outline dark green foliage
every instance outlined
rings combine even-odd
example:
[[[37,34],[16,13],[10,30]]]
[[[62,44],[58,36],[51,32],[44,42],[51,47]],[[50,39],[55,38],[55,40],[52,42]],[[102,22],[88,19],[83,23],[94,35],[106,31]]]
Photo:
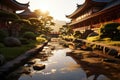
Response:
[[[74,33],[74,37],[77,39],[80,39],[82,35],[83,34],[79,31],[75,31]]]
[[[23,38],[35,40],[36,39],[36,35],[32,32],[26,32],[23,34]]]
[[[28,39],[24,38],[19,38],[19,40],[20,40],[22,44],[29,44],[30,43]]]
[[[4,11],[0,11],[0,18],[7,19],[19,19],[19,18],[16,14],[12,13],[9,13]]]
[[[1,48],[5,47],[3,43],[0,43],[0,48]]]
[[[93,32],[93,30],[86,30],[82,35],[82,39],[86,39],[87,38],[89,34]]]
[[[120,30],[119,29],[120,23],[116,23],[112,22],[113,23],[108,23],[104,25],[103,24],[100,30],[100,38],[111,38],[111,40],[120,40]]]
[[[4,30],[0,30],[0,42],[3,42],[4,38],[8,36],[8,33]]]

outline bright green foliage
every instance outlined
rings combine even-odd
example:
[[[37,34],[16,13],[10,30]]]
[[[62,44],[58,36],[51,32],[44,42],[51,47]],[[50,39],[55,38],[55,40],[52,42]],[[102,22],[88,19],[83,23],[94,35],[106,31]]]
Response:
[[[108,23],[101,26],[100,31],[100,38],[107,38],[105,37],[110,38],[112,39],[110,40],[120,40],[120,28],[119,30],[120,23],[116,23],[112,22],[113,23]]]
[[[91,37],[87,37],[87,40],[90,41],[98,41],[99,40],[99,36],[93,36]]]
[[[42,43],[46,42],[47,41],[45,37],[41,35],[41,36],[36,37],[37,42]]]

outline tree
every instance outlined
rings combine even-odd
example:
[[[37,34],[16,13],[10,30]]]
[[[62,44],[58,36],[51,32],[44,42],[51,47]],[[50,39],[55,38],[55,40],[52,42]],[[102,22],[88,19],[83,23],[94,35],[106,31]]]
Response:
[[[43,13],[43,12],[39,10],[35,10],[34,12],[39,18],[38,17],[39,23],[40,24],[35,23],[36,26],[39,26],[39,28],[37,28],[37,29],[40,34],[45,34],[46,36],[49,32],[50,34],[50,32],[52,29],[51,30],[50,26],[54,26],[55,24],[53,21],[53,17],[51,16],[49,16],[49,12],[47,12]]]
[[[67,25],[63,25],[61,29],[60,27],[60,31],[61,35],[65,36],[66,34],[66,36],[69,35],[67,36],[73,35],[73,31],[71,27]]]

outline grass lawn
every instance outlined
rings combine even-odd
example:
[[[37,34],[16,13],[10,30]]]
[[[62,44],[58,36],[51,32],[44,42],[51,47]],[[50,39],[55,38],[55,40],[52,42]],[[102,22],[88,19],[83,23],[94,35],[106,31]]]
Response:
[[[17,47],[6,47],[0,48],[0,52],[3,56],[4,55],[5,59],[6,57],[6,61],[7,61],[11,60],[24,53],[28,50],[35,47],[36,46],[36,42],[34,41],[28,44]]]

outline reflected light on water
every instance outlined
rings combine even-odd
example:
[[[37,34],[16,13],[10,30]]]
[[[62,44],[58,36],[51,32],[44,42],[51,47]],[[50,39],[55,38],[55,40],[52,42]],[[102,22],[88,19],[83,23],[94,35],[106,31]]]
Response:
[[[36,61],[36,64],[45,64],[45,69],[44,69],[40,71],[36,71],[33,69],[31,69],[31,74],[25,75],[26,74],[21,75],[19,79],[17,80],[88,80],[87,77],[86,73],[81,67],[80,69],[80,65],[77,64],[70,56],[66,56],[66,52],[68,52],[72,50],[68,48],[60,48],[62,47],[57,44],[56,44],[51,44],[55,46],[56,45],[57,48],[54,48],[56,49],[51,52],[53,53],[51,57],[50,55],[48,58],[48,60],[44,61],[39,60],[41,59],[32,59]],[[91,77],[88,78],[90,79],[95,78],[93,77],[95,76],[91,76]],[[50,49],[47,47],[43,48],[46,49]]]

